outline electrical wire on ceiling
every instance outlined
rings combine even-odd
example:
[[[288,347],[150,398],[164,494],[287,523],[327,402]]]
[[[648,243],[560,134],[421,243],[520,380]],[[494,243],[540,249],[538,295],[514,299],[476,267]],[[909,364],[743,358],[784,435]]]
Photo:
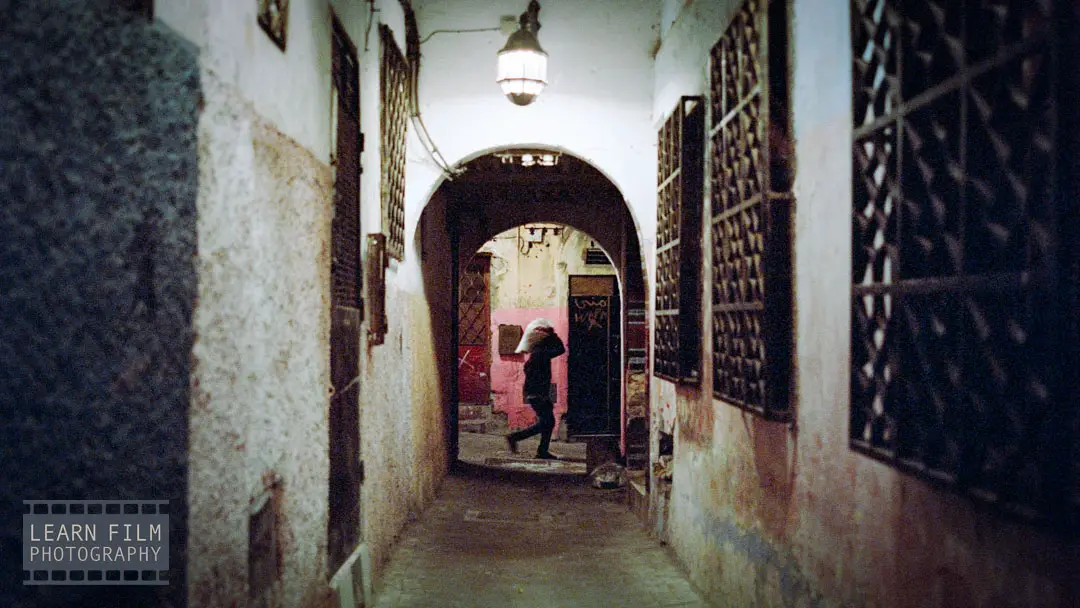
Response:
[[[491,27],[489,28],[452,29],[438,29],[433,31],[419,41],[421,45],[425,43],[437,34],[444,33],[473,33],[480,32],[501,31],[502,27]]]

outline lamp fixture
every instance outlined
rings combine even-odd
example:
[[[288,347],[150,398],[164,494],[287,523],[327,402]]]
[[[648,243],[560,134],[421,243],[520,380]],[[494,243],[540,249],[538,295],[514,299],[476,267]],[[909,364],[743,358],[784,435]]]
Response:
[[[509,36],[505,46],[498,52],[497,75],[497,82],[509,100],[519,106],[529,105],[543,91],[547,83],[547,55],[540,46],[537,37],[537,33],[541,26],[538,20],[540,6],[537,0],[531,0],[526,11],[520,17],[518,30]]]
[[[553,167],[558,165],[561,153],[559,152],[544,150],[513,150],[515,151],[497,152],[493,154],[500,159],[502,165],[512,165],[517,164],[523,167]]]

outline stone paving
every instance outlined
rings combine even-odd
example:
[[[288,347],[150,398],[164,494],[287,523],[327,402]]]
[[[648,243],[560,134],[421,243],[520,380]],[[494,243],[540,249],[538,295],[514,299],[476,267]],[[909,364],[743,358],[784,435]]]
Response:
[[[447,477],[435,502],[418,520],[405,529],[376,588],[375,608],[575,608],[610,607],[627,608],[702,607],[707,606],[663,546],[649,537],[641,523],[627,510],[625,490],[595,490],[582,475],[541,475],[460,463],[461,470]]]
[[[581,475],[586,473],[586,447],[584,443],[574,443],[555,441],[551,442],[550,451],[559,456],[560,461],[540,460],[534,458],[540,440],[534,437],[519,442],[517,455],[509,451],[503,434],[459,433],[459,459],[466,463],[497,468],[544,473]]]

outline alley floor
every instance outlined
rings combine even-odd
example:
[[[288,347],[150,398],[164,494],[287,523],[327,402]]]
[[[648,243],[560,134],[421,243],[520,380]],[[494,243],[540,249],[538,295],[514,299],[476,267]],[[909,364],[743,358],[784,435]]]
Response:
[[[503,433],[489,434],[464,432],[459,434],[459,458],[462,462],[483,467],[539,473],[582,475],[586,474],[586,447],[584,443],[553,441],[549,451],[558,456],[560,460],[540,460],[534,458],[539,442],[537,437],[526,439],[520,442],[517,454],[510,453]]]
[[[376,590],[375,608],[445,607],[494,608],[573,608],[612,607],[627,608],[698,607],[707,606],[662,545],[651,538],[627,508],[625,490],[601,490],[592,487],[583,475],[536,474],[486,468],[465,463],[446,479],[434,504],[415,522],[405,529]]]

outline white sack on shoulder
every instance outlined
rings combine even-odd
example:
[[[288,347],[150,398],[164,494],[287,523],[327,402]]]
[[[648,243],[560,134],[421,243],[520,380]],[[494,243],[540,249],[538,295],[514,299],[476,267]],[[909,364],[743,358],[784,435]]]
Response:
[[[523,335],[515,351],[517,353],[531,353],[537,344],[546,336],[545,332],[539,331],[540,328],[554,328],[553,324],[548,320],[544,318],[537,318],[528,324],[523,333]]]

